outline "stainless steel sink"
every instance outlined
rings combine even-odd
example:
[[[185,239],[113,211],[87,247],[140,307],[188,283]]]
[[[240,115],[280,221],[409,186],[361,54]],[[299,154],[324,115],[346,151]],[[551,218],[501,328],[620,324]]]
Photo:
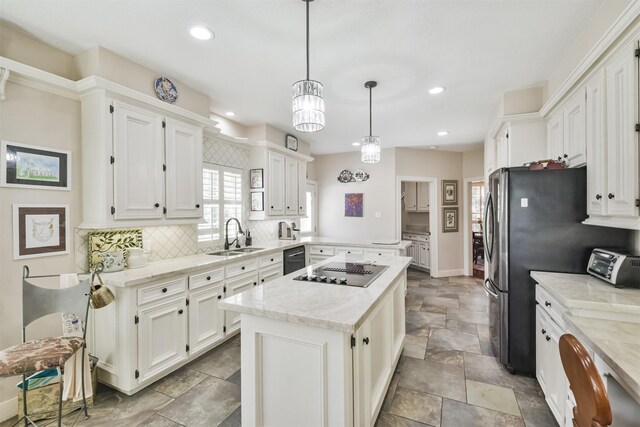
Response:
[[[207,253],[207,255],[216,256],[238,256],[243,254],[240,252],[229,250],[222,250],[224,251],[219,251],[215,252]]]
[[[264,248],[248,247],[243,247],[245,248],[241,248],[232,250],[232,252],[241,253],[250,253],[262,250],[264,250]]]

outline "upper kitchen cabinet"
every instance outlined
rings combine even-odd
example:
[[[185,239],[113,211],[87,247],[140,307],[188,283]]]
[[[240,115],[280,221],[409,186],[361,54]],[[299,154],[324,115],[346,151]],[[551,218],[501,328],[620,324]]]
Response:
[[[564,130],[563,126],[564,122],[564,117],[562,109],[558,109],[549,119],[547,123],[547,146],[548,158],[561,161],[564,155],[563,139],[564,137]]]
[[[202,157],[203,129],[206,123],[210,125],[215,123],[173,106],[166,106],[159,101],[131,92],[131,99],[119,93],[112,93],[97,84],[81,94],[82,127],[83,207],[83,218],[80,228],[98,228],[197,223],[202,220]],[[116,89],[122,92],[130,93],[125,89]]]
[[[417,193],[418,211],[422,211],[424,212],[429,211],[430,207],[429,196],[429,182],[417,182]]]
[[[306,178],[307,162],[314,160],[306,155],[288,150],[281,146],[267,141],[258,141],[251,151],[251,169],[262,169],[263,187],[250,190],[254,192],[263,192],[263,210],[252,210],[249,216],[250,220],[259,220],[281,218],[292,218],[306,215]]]
[[[563,151],[562,158],[569,167],[576,167],[586,165],[585,117],[585,104],[586,100],[585,89],[581,89],[568,100],[563,110],[564,121],[563,125],[564,129]]]
[[[585,116],[586,126],[585,136],[587,155],[587,215],[606,215],[607,200],[605,196],[607,160],[606,145],[605,86],[604,71],[600,70],[588,80],[585,86],[586,90]]]
[[[495,158],[495,163],[487,170],[488,174],[499,168],[508,167],[517,167],[529,162],[546,158],[547,154],[547,128],[546,121],[537,113],[526,113],[499,117],[490,132],[487,140],[492,146],[487,149],[491,157]]]
[[[405,211],[412,212],[429,212],[429,182],[404,182],[404,195]]]

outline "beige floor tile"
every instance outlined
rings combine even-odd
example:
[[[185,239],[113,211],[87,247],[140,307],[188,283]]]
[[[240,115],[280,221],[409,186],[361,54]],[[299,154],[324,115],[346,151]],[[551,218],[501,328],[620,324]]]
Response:
[[[521,416],[516,398],[512,389],[497,386],[471,380],[466,380],[467,394],[467,403],[517,416]]]
[[[416,421],[436,427],[439,427],[440,423],[442,398],[413,390],[402,388],[397,388],[390,408],[388,412]]]

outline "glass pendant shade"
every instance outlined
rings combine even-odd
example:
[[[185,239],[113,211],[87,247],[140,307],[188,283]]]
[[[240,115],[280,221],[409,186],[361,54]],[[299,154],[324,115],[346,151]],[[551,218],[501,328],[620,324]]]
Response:
[[[366,136],[362,138],[361,153],[361,161],[364,163],[377,163],[380,161],[381,149],[380,142],[380,138],[376,136]]]
[[[293,84],[292,89],[292,99],[293,125],[295,130],[301,132],[316,132],[322,130],[325,125],[325,108],[323,96],[323,87],[322,83],[312,80],[302,80]]]

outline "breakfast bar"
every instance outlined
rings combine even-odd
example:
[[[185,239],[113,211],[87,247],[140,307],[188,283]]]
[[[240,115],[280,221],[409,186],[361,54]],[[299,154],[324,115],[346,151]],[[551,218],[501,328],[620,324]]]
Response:
[[[342,254],[260,286],[222,300],[219,307],[241,313],[242,335],[242,420],[245,425],[312,426],[369,426],[374,424],[403,347],[405,334],[405,306],[406,270],[412,258],[387,256],[369,259],[365,256]],[[356,278],[371,273],[374,280],[364,286]],[[319,275],[328,270],[336,273],[335,281],[329,276]],[[346,271],[335,271],[340,263]]]

